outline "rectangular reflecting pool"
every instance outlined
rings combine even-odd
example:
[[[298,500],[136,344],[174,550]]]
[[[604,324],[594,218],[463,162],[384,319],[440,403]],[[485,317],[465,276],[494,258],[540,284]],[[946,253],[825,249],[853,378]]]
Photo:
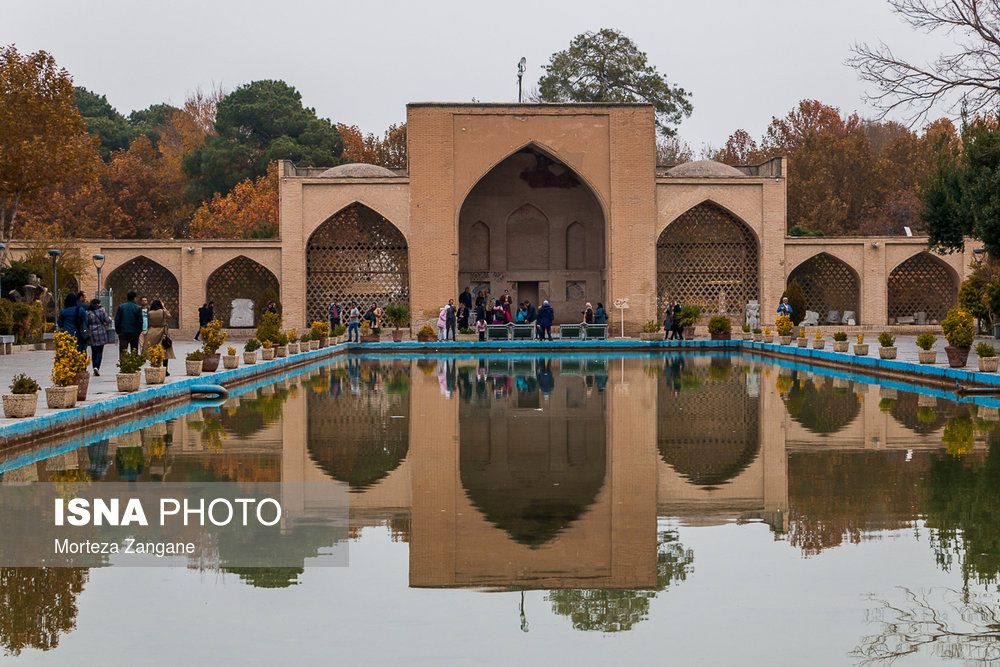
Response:
[[[996,397],[961,401],[940,391],[732,352],[610,356],[354,356],[267,384],[237,388],[223,404],[184,406],[157,420],[117,424],[91,437],[0,455],[0,484],[24,491],[46,483],[67,494],[124,484],[147,490],[153,485],[216,482],[335,488],[348,500],[346,529],[287,544],[282,567],[227,566],[225,539],[206,557],[167,567],[126,567],[111,558],[96,567],[0,567],[0,645],[6,660],[16,664],[102,664],[356,662],[367,664],[811,664],[919,664],[949,658],[962,662],[1000,661],[1000,419]],[[289,517],[320,502],[308,492],[287,490],[281,501]],[[348,554],[346,566],[322,564],[322,553]]]

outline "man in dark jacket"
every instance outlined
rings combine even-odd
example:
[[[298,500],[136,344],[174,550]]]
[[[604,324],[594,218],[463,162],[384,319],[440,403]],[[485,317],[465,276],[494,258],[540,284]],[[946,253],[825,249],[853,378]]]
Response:
[[[533,304],[529,301],[525,301],[527,311],[526,316],[526,322],[530,323],[534,323],[536,319],[536,310]]]
[[[132,352],[138,352],[138,345],[139,337],[142,331],[142,310],[135,302],[136,294],[133,290],[127,293],[127,299],[125,303],[119,305],[115,315],[115,327],[119,340],[119,361],[130,346]]]
[[[199,329],[196,333],[194,340],[199,340],[200,330],[208,324],[211,320],[208,303],[204,303],[203,306],[198,309]]]
[[[551,328],[554,318],[554,310],[546,299],[538,311],[537,322],[538,338],[543,339],[547,336],[549,340],[552,340],[551,332]]]

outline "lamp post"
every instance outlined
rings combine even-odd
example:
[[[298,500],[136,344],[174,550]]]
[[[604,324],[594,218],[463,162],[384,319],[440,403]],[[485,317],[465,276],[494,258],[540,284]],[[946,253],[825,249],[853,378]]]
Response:
[[[97,274],[97,287],[96,298],[100,299],[101,295],[101,271],[105,261],[105,256],[102,254],[94,254],[92,258]]]
[[[58,257],[62,254],[60,250],[56,249],[49,249],[48,252],[49,256],[52,257],[53,273],[53,299],[54,321],[58,323],[58,313],[59,309],[58,304],[58,293],[57,270],[57,265]]]
[[[2,267],[6,246],[4,243],[0,243],[0,298],[4,297],[3,296],[2,287]]]
[[[526,58],[522,57],[518,64],[518,103],[520,104],[522,101],[522,80],[523,74],[526,69]]]

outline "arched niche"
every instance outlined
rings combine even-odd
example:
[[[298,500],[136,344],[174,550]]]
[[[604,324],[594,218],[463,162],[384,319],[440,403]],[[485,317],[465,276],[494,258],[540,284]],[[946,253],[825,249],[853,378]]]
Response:
[[[958,275],[948,264],[925,250],[904,261],[891,271],[887,283],[888,318],[893,321],[901,317],[912,317],[921,312],[926,313],[927,321],[941,322],[949,309],[956,305],[959,283]]]
[[[483,221],[471,222],[461,222],[459,228],[459,255],[460,261],[459,272],[488,272],[490,268],[490,230]]]
[[[269,269],[241,254],[224,264],[210,274],[206,284],[206,302],[214,302],[214,317],[220,320],[225,327],[238,326],[233,321],[233,301],[237,299],[245,299],[253,302],[249,322],[241,326],[251,327],[256,325],[266,299],[278,299],[280,293],[278,279]]]
[[[108,274],[103,287],[110,288],[116,305],[125,302],[127,293],[135,290],[138,302],[145,296],[150,303],[158,298],[171,315],[171,327],[178,327],[179,309],[179,282],[172,272],[162,265],[144,256],[139,256],[122,264]]]
[[[586,248],[586,229],[578,222],[574,222],[567,227],[565,238],[566,264],[567,269],[578,269],[585,268],[587,255]]]
[[[837,311],[841,317],[848,311],[855,313],[855,322],[860,324],[860,282],[856,271],[843,261],[825,252],[820,252],[798,265],[788,276],[788,283],[795,279],[802,288],[805,297],[807,309],[819,313],[821,323],[825,322],[830,311]]]

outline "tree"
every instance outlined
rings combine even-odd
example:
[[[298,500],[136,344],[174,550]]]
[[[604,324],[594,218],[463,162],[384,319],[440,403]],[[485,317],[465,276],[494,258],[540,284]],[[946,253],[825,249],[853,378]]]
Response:
[[[804,319],[807,305],[804,293],[798,281],[794,279],[788,283],[786,290],[782,293],[781,298],[787,297],[792,310],[791,318],[795,327]]]
[[[544,66],[545,74],[537,81],[541,101],[597,103],[620,102],[653,104],[657,125],[663,135],[674,136],[677,123],[693,112],[689,93],[682,88],[674,86],[647,61],[647,56],[627,37],[616,30],[605,28],[597,32],[587,32],[574,37],[568,49],[551,55],[549,64]]]
[[[19,209],[46,188],[55,184],[85,178],[89,165],[88,158],[96,152],[97,140],[86,133],[86,125],[74,103],[74,91],[71,78],[65,69],[58,68],[53,56],[43,51],[23,56],[12,46],[0,48],[0,241],[9,242],[16,230]]]
[[[314,109],[303,107],[300,93],[283,81],[263,80],[247,84],[232,92],[218,103],[215,121],[216,136],[208,136],[205,145],[184,156],[183,169],[194,180],[188,187],[188,195],[205,200],[215,193],[225,194],[246,178],[263,176],[271,160],[286,159],[312,166],[334,166],[340,163],[343,146],[340,134],[329,120],[317,118]]]
[[[277,164],[272,162],[265,175],[255,179],[247,178],[226,195],[215,194],[212,199],[204,204],[195,212],[189,232],[193,238],[270,238],[276,236],[278,223],[278,183]]]
[[[656,146],[656,165],[676,165],[694,160],[694,151],[687,142],[675,136],[668,137],[662,136],[658,138]]]
[[[133,139],[137,136],[138,132],[132,124],[109,103],[104,95],[99,95],[82,87],[75,87],[74,102],[85,122],[89,133],[98,137],[100,144],[99,152],[103,160],[108,161],[113,152],[127,149]]]
[[[348,162],[373,164],[390,169],[405,169],[407,164],[406,123],[398,125],[392,124],[380,139],[372,133],[365,136],[357,126],[347,126],[343,124],[338,124],[337,129],[340,133],[344,144],[343,157]]]
[[[959,106],[973,114],[981,113],[996,106],[1000,98],[1000,70],[998,63],[1000,52],[1000,4],[995,0],[889,0],[890,8],[915,28],[929,33],[939,31],[956,36],[956,52],[941,55],[930,64],[919,64],[898,56],[885,44],[874,46],[859,44],[852,49],[855,55],[846,62],[858,70],[862,79],[875,85],[875,92],[868,95],[866,99],[884,114],[902,108],[914,109],[910,120],[925,119],[935,105],[946,104],[951,110]]]

